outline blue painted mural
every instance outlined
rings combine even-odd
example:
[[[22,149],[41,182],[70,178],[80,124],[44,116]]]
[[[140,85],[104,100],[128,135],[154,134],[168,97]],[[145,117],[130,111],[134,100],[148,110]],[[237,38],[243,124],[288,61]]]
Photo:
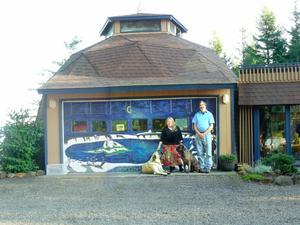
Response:
[[[217,97],[209,97],[201,98],[197,97],[191,98],[145,99],[140,99],[108,101],[63,102],[63,148],[64,162],[70,172],[74,171],[79,172],[104,172],[111,171],[120,166],[132,167],[140,165],[148,161],[151,156],[156,149],[159,141],[160,133],[164,125],[165,119],[169,116],[174,117],[183,134],[184,142],[185,146],[190,149],[194,148],[194,139],[191,121],[195,113],[199,110],[198,105],[200,100],[205,100],[208,106],[208,110],[212,112],[215,117],[217,123]],[[213,133],[216,134],[216,129]]]

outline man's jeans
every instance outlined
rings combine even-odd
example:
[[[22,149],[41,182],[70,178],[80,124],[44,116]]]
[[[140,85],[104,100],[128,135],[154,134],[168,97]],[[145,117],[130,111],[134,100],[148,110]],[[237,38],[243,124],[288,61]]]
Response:
[[[198,159],[200,164],[200,169],[203,170],[210,170],[213,164],[212,157],[212,136],[211,134],[207,134],[202,140],[196,133],[195,137],[195,141],[197,150]]]

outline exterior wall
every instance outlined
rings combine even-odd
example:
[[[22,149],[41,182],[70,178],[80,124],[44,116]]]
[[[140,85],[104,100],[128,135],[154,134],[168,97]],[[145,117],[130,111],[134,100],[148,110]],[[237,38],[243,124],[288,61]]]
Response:
[[[120,21],[115,21],[117,22],[114,22],[113,27],[114,25],[114,34],[120,34]]]
[[[246,163],[251,165],[253,162],[253,115],[253,111],[251,106],[241,106],[239,109],[239,144],[238,153],[239,159],[238,157],[238,162],[242,163]]]
[[[170,91],[154,91],[140,92],[112,93],[83,94],[47,95],[47,132],[48,136],[47,143],[47,156],[48,160],[47,165],[49,168],[48,173],[51,168],[55,170],[60,164],[62,169],[62,174],[65,169],[62,164],[63,159],[61,159],[61,131],[60,126],[61,100],[76,100],[109,99],[107,100],[116,99],[155,97],[180,97],[197,96],[201,97],[206,96],[219,96],[220,101],[218,114],[219,118],[218,123],[219,132],[218,143],[220,154],[232,153],[232,143],[231,110],[231,101],[224,105],[222,102],[222,96],[226,94],[230,96],[230,89],[224,89],[220,90],[188,90],[176,91],[178,90]],[[56,103],[56,107],[53,107],[53,103],[51,104],[54,100]]]
[[[162,19],[161,22],[161,32],[168,32],[169,28],[168,30],[168,23],[170,22],[164,19]]]

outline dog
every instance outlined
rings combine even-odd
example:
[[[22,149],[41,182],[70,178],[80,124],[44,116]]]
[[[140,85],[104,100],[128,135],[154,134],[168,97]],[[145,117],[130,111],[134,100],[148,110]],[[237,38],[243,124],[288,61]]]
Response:
[[[178,145],[176,149],[177,151],[180,155],[183,162],[183,168],[184,172],[199,172],[200,168],[199,167],[199,163],[195,156],[192,154],[192,150],[191,149],[189,150],[183,145]],[[186,170],[186,167],[188,167],[188,170]]]
[[[160,159],[160,154],[156,150],[152,155],[149,161],[142,165],[142,173],[149,174],[162,175],[166,176],[168,174],[163,168]]]

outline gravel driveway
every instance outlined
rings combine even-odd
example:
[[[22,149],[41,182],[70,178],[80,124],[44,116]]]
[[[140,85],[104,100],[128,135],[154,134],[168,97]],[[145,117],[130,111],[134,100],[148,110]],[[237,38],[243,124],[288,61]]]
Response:
[[[0,225],[23,224],[30,224],[34,225],[41,224],[116,224],[120,225],[129,224],[147,225],[152,224],[179,224],[183,225],[190,224],[220,224],[225,225],[229,224],[260,225],[300,225],[300,185],[284,186],[267,185],[243,182],[235,173],[227,173],[215,172],[210,174],[173,174],[167,177],[161,176],[136,174],[132,173],[122,174],[117,173],[56,176],[46,176],[18,179],[14,178],[0,180]]]

